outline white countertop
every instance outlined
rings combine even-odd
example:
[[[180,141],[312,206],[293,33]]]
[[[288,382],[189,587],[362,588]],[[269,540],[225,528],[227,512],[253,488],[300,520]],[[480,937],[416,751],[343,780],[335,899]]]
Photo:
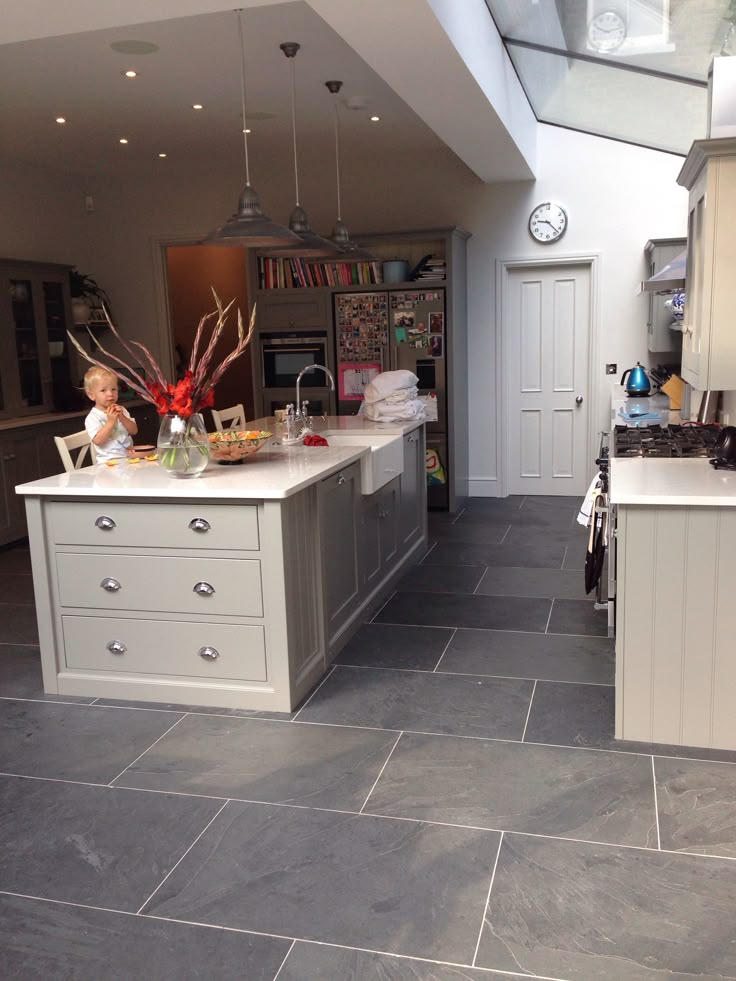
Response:
[[[20,485],[15,489],[20,495],[70,497],[103,497],[112,495],[129,498],[244,499],[284,499],[359,459],[370,450],[369,433],[403,435],[417,428],[420,423],[377,424],[359,417],[328,417],[315,421],[314,431],[337,430],[366,433],[366,447],[314,447],[273,445],[280,431],[273,418],[248,421],[248,429],[268,429],[275,437],[241,465],[224,466],[212,461],[200,477],[184,479],[170,477],[157,463],[145,461],[132,465],[123,459],[114,467],[99,464]]]
[[[631,459],[612,458],[610,465],[610,499],[612,504],[625,505],[715,506],[720,507],[736,506],[736,471],[715,470],[706,459],[651,459],[638,457]]]

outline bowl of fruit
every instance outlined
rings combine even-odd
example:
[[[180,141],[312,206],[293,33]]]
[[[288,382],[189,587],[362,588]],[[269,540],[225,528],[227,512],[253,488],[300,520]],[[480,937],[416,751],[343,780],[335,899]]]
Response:
[[[272,436],[270,432],[258,430],[225,430],[209,434],[211,459],[220,464],[226,465],[241,464],[256,453]]]

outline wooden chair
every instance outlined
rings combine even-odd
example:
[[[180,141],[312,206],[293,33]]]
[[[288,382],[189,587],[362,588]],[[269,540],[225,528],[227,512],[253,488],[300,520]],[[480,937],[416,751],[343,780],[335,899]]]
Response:
[[[55,436],[54,441],[59,452],[65,471],[72,472],[84,466],[88,448],[91,456],[91,463],[96,463],[96,453],[94,445],[91,441],[88,433],[84,430],[65,437]],[[79,450],[75,461],[70,453],[75,450]]]
[[[211,411],[216,431],[221,431],[227,429],[245,429],[246,421],[244,407],[241,403],[219,411],[213,408]]]

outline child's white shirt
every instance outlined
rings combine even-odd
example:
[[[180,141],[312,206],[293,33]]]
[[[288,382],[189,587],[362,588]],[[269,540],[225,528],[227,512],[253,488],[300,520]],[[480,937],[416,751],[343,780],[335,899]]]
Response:
[[[96,457],[98,462],[104,462],[108,460],[127,456],[127,449],[133,445],[133,440],[120,420],[117,420],[109,440],[101,445],[95,444]],[[106,412],[94,406],[85,419],[85,428],[92,441],[100,430],[110,419]],[[126,409],[122,407],[123,415],[129,419],[132,418]]]

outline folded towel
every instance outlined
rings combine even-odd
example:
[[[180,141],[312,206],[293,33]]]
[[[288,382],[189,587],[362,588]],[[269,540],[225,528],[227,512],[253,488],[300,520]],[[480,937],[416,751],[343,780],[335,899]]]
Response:
[[[413,372],[403,369],[394,371],[389,371],[378,374],[365,388],[364,397],[367,402],[377,402],[402,389],[409,389],[417,385],[419,379]]]
[[[598,472],[591,482],[581,505],[576,519],[579,524],[585,527],[589,526],[594,507],[594,501],[597,493],[600,489],[601,485],[601,476]]]
[[[389,395],[384,399],[378,400],[384,404],[394,404],[416,399],[418,394],[418,390],[416,386],[413,387],[399,390]]]
[[[363,414],[373,422],[399,422],[417,420],[424,420],[426,416],[423,403],[418,400],[412,400],[399,403],[389,404],[384,401],[373,403],[365,403]]]

